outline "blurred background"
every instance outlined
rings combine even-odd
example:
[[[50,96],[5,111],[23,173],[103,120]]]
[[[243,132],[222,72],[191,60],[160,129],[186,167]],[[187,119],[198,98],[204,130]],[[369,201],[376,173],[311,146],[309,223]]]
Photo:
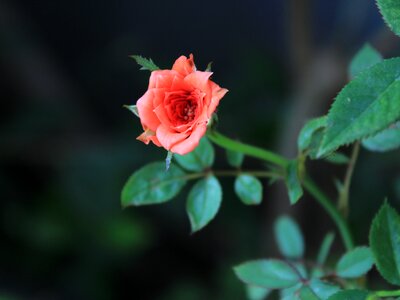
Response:
[[[346,66],[353,55],[367,40],[387,57],[399,54],[399,40],[385,27],[373,0],[330,0],[164,1],[0,0],[0,87],[1,92],[0,129],[0,293],[4,299],[157,299],[165,300],[245,299],[244,287],[233,275],[232,266],[245,260],[278,255],[272,234],[272,224],[279,214],[290,214],[299,222],[306,236],[308,257],[313,258],[326,231],[334,230],[334,226],[323,210],[307,195],[295,207],[290,207],[283,184],[265,185],[264,203],[257,207],[245,207],[233,193],[233,179],[223,179],[224,195],[223,205],[216,219],[201,232],[191,235],[189,222],[185,212],[185,199],[188,189],[171,202],[157,206],[120,209],[120,191],[125,181],[132,172],[147,163],[165,158],[165,152],[157,147],[144,145],[134,139],[141,133],[140,120],[121,106],[134,103],[147,89],[149,73],[141,71],[129,55],[138,54],[152,58],[160,67],[169,68],[178,56],[193,53],[198,69],[204,69],[209,61],[213,61],[214,81],[231,90],[219,106],[219,130],[228,136],[271,149],[290,157],[296,156],[296,136],[307,119],[326,113],[332,100],[347,80]],[[356,167],[351,193],[351,227],[358,243],[366,244],[370,219],[385,197],[400,209],[400,171],[399,150],[383,154],[371,154],[363,150]],[[311,162],[309,166],[317,181],[335,198],[334,178],[343,178],[345,169],[322,162]],[[217,168],[227,168],[224,152],[217,148]],[[332,259],[341,254],[343,248],[337,237]],[[263,167],[257,162],[247,158],[244,166],[251,168]],[[372,273],[372,287],[378,287],[383,283]]]

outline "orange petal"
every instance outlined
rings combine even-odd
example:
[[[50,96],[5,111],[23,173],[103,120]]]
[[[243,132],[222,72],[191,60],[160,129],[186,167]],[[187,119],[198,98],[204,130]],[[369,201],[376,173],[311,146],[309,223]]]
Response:
[[[152,91],[153,90],[148,90],[137,102],[137,106],[140,119],[143,126],[155,132],[160,123],[160,122],[156,115],[153,111],[154,110],[153,103],[153,99],[154,95]]]
[[[186,134],[180,133],[176,133],[168,130],[165,126],[161,125],[157,128],[157,130],[156,134],[160,143],[166,150],[170,150],[173,146],[174,145],[185,139],[188,135]]]
[[[141,135],[137,137],[137,140],[139,140],[146,144],[147,145],[151,141],[160,148],[161,145],[156,136],[154,131],[147,129],[141,134]]]
[[[149,89],[154,88],[168,88],[171,86],[173,79],[177,76],[181,76],[178,72],[171,70],[157,70],[152,72],[151,73],[151,74],[149,82]]]
[[[190,54],[189,58],[183,55],[178,58],[173,65],[172,70],[174,70],[180,73],[181,75],[186,76],[191,73],[196,71],[196,68],[194,63],[193,54]]]
[[[214,73],[210,72],[207,72],[197,71],[188,75],[184,78],[184,81],[194,87],[208,94],[210,91],[210,87],[208,83],[210,76]]]
[[[210,82],[212,93],[211,99],[208,107],[208,111],[207,113],[209,118],[211,118],[211,116],[214,112],[220,101],[228,91],[227,89],[223,88],[211,81]]]
[[[198,145],[200,140],[204,135],[205,134],[207,129],[207,125],[205,123],[203,124],[198,124],[197,126],[188,138],[180,142],[175,144],[170,150],[174,153],[181,154],[179,155],[184,155],[194,150]]]

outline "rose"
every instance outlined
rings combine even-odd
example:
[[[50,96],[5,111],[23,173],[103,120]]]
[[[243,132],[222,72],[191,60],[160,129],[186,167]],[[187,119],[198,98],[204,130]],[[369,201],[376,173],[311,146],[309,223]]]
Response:
[[[148,89],[144,95],[137,102],[138,112],[144,132],[137,139],[147,144],[151,141],[156,145],[174,153],[182,155],[189,153],[196,148],[202,136],[206,133],[207,125],[219,103],[220,99],[225,95],[228,90],[221,87],[209,79],[213,72],[196,71],[192,53],[189,58],[182,56],[176,60],[171,70],[157,70],[152,72],[150,77]]]

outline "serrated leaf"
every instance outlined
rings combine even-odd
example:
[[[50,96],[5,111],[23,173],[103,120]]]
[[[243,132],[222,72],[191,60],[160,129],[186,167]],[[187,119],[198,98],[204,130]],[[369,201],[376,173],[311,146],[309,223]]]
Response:
[[[133,58],[141,67],[140,70],[146,70],[153,71],[161,69],[153,62],[151,58],[149,59],[143,57],[139,55],[133,55],[129,57]]]
[[[397,0],[377,0],[377,3],[380,11],[385,21],[390,28],[395,34],[400,35],[400,2]]]
[[[235,179],[234,188],[236,194],[243,203],[247,205],[256,205],[261,203],[262,199],[263,188],[261,183],[256,177],[246,174],[241,174]]]
[[[248,284],[254,285],[271,289],[284,288],[290,287],[301,281],[296,272],[296,271],[283,261],[279,260],[271,259],[267,260],[265,259],[263,260],[258,260],[246,262],[234,268],[235,273],[239,279]]]
[[[375,49],[370,45],[367,43],[359,50],[353,58],[350,64],[349,68],[349,72],[350,78],[353,78],[361,72],[367,69],[383,60],[383,58],[381,54]]]
[[[350,160],[349,157],[348,157],[342,153],[338,152],[334,152],[332,153],[326,157],[325,156],[325,160],[331,163],[336,164],[345,164],[349,163]]]
[[[297,144],[298,142],[298,147],[300,151],[304,151],[310,147],[312,141],[313,135],[314,135],[316,131],[318,131],[322,129],[326,126],[327,119],[326,115],[321,117],[315,118],[310,120],[304,125],[299,134]]]
[[[369,247],[357,247],[343,255],[339,261],[336,266],[336,274],[343,278],[356,278],[361,276],[368,272],[372,268],[374,261],[372,253]]]
[[[367,149],[371,151],[380,152],[384,152],[393,150],[400,147],[400,121],[389,128],[384,130],[373,136],[362,141],[362,145]]]
[[[326,300],[331,296],[339,291],[340,289],[339,287],[330,283],[319,280],[314,278],[313,280],[312,278],[308,284],[308,286],[312,291],[318,298],[316,299]],[[305,298],[301,300],[308,300]]]
[[[326,235],[324,238],[317,256],[317,260],[316,260],[318,265],[321,266],[325,264],[327,258],[334,240],[335,235],[333,235],[335,234],[331,232],[327,234]]]
[[[246,291],[247,299],[250,300],[262,300],[266,298],[271,292],[271,290],[269,289],[264,288],[252,285],[246,285]]]
[[[369,294],[368,291],[358,290],[344,290],[336,293],[329,297],[328,300],[367,300],[368,294]]]
[[[194,185],[189,193],[186,207],[189,218],[191,224],[192,232],[195,232],[201,229],[209,223],[216,215],[220,207],[222,199],[222,189],[219,182],[215,176],[207,176],[207,177],[199,181]]]
[[[386,203],[381,208],[373,220],[369,235],[370,245],[375,259],[375,263],[380,274],[389,282],[396,285],[400,285],[400,217],[398,213]]]
[[[286,176],[286,180],[285,180],[288,191],[289,198],[292,205],[296,203],[301,198],[303,194],[303,190],[301,184],[298,172],[298,162],[297,160],[293,160],[289,162],[289,163],[286,170],[287,172]]]
[[[238,168],[242,165],[244,158],[244,154],[242,153],[230,150],[227,150],[226,153],[227,160],[230,166],[237,168]]]
[[[215,153],[213,147],[206,137],[203,137],[200,141],[198,146],[191,152],[185,155],[181,155],[175,154],[174,157],[177,162],[186,170],[195,172],[199,172],[204,170],[212,166],[214,162]]]
[[[274,232],[276,241],[278,245],[279,249],[283,256],[292,259],[297,259],[303,257],[304,253],[304,239],[300,229],[298,225],[289,216],[283,216],[278,218],[274,225]]]
[[[386,128],[400,118],[400,58],[395,58],[382,61],[363,72],[344,87],[335,100],[328,114],[327,126],[318,155],[320,157],[324,156],[335,150],[341,146],[372,135]]]
[[[128,109],[129,110],[138,117],[139,117],[139,113],[138,110],[137,105],[124,105],[123,107]]]
[[[134,173],[128,180],[123,188],[121,198],[122,206],[124,207],[132,205],[136,206],[141,205],[156,204],[165,202],[170,200],[178,194],[186,183],[185,174],[179,167],[172,165],[169,171],[166,172],[164,162],[154,162],[143,167]]]

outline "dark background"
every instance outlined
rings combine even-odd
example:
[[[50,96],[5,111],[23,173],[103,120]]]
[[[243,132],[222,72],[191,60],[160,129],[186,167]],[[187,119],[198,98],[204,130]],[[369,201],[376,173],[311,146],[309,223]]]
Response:
[[[127,55],[140,54],[152,58],[160,67],[169,68],[179,55],[194,53],[198,69],[204,69],[209,61],[213,61],[214,81],[231,90],[219,105],[220,131],[232,137],[277,151],[289,157],[296,156],[296,136],[306,120],[326,113],[332,100],[347,80],[346,68],[351,56],[368,40],[388,58],[399,53],[399,40],[385,27],[373,0],[364,0],[178,1],[49,1],[0,0],[0,254],[0,293],[12,299],[245,299],[244,287],[234,276],[231,266],[248,259],[278,255],[272,236],[272,223],[282,212],[293,215],[305,232],[308,256],[312,259],[324,234],[335,227],[325,213],[307,194],[297,206],[289,207],[283,184],[266,185],[264,201],[259,207],[245,207],[232,193],[232,180],[224,179],[224,201],[217,218],[201,232],[192,235],[184,207],[187,189],[176,199],[163,205],[122,210],[119,202],[120,190],[130,173],[149,162],[164,159],[166,153],[155,146],[146,146],[134,139],[142,132],[139,120],[121,106],[134,103],[146,90],[149,73],[141,71]],[[398,208],[400,203],[400,170],[399,151],[373,155],[364,150],[356,167],[351,193],[350,223],[358,243],[366,244],[370,219],[385,197]],[[310,168],[318,182],[335,198],[333,178],[342,178],[345,168],[312,161]],[[227,168],[223,151],[217,149],[217,168]],[[343,249],[337,237],[333,259],[342,253]],[[256,161],[245,159],[246,168],[261,167]],[[380,286],[379,278],[372,274],[372,286]]]

